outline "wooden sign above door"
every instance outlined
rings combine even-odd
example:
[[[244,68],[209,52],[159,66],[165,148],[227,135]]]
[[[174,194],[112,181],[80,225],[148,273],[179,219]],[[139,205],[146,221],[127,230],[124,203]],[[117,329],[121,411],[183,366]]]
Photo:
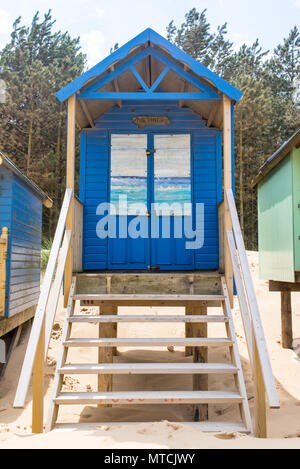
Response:
[[[134,117],[132,118],[132,122],[137,125],[138,125],[139,129],[142,130],[147,126],[165,125],[166,126],[170,125],[170,121],[168,117],[164,116],[137,116],[139,117]]]

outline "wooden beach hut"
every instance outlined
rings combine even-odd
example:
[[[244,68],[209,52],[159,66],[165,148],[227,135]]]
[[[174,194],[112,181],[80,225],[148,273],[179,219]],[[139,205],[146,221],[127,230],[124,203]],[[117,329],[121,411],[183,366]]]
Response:
[[[177,404],[194,404],[194,417],[202,430],[229,429],[252,432],[252,425],[231,310],[233,302],[233,270],[245,328],[256,391],[256,434],[266,436],[265,407],[265,392],[271,407],[279,407],[276,390],[234,200],[234,159],[233,148],[234,104],[242,98],[242,93],[149,28],[123,46],[57,93],[57,98],[68,105],[67,187],[29,345],[25,358],[15,401],[16,408],[24,406],[32,371],[34,376],[33,417],[33,432],[42,432],[43,420],[41,389],[44,356],[49,342],[51,327],[63,276],[67,315],[57,367],[47,428],[51,431],[56,422],[60,405],[72,404],[84,405]],[[175,374],[193,374],[193,389],[189,392],[175,391],[146,391],[115,392],[112,377],[117,374]],[[193,355],[193,363],[183,363],[114,364],[115,349],[119,346],[156,347],[177,345],[186,346],[186,355]],[[143,322],[145,331],[149,322],[179,322],[187,324],[185,338],[139,338],[118,338],[117,325],[121,322]],[[64,393],[61,388],[64,375],[81,373],[98,375],[98,389],[85,393]],[[235,403],[241,412],[241,422],[213,422],[208,420],[208,404]],[[118,315],[118,306],[174,306],[174,315]],[[98,349],[98,364],[66,364],[70,347],[88,347]],[[227,392],[220,381],[220,390],[214,391],[208,388],[208,374],[233,373],[237,391]],[[74,322],[99,325],[97,340],[72,337],[72,326]],[[208,348],[217,345],[230,348],[231,363],[210,364],[208,360]],[[80,185],[79,198],[74,195],[75,127],[80,131]],[[192,239],[182,228],[183,218],[194,230],[198,215],[200,221],[198,245],[187,246]],[[208,323],[219,322],[224,325],[224,339],[208,337]],[[99,307],[98,315],[74,314],[76,302]],[[172,205],[167,237],[164,232],[165,213],[156,210],[159,204]],[[220,308],[221,315],[208,314],[212,306]],[[186,316],[178,312],[177,306],[185,306]],[[61,253],[54,279],[57,257],[62,243]],[[181,219],[179,213],[182,208],[187,209]],[[50,288],[53,277],[55,282],[50,296]]]
[[[257,188],[258,200],[258,228],[260,279],[269,280],[269,290],[275,292],[281,292],[282,334],[282,347],[287,348],[292,348],[293,339],[292,324],[291,292],[300,292],[300,165],[300,128],[271,156],[261,168],[258,175],[252,185]]]
[[[42,208],[43,204],[49,207],[53,204],[46,194],[32,181],[27,177],[15,166],[11,160],[0,152],[0,231],[1,235],[0,242],[0,338],[14,330],[33,317],[40,293],[40,270],[42,223]]]

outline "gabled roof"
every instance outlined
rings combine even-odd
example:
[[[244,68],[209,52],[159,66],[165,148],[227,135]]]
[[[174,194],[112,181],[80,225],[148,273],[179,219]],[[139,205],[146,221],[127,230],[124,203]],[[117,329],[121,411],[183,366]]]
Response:
[[[53,203],[52,201],[47,194],[38,187],[34,182],[21,172],[21,170],[6,156],[0,151],[0,166],[2,165],[6,168],[11,171],[24,182],[36,193],[37,193],[42,200],[44,205],[49,208],[51,208]]]
[[[283,143],[279,149],[271,156],[268,159],[260,169],[258,174],[251,184],[251,187],[254,188],[271,170],[275,167],[291,152],[294,147],[300,148],[300,127],[287,141]]]
[[[242,93],[231,85],[151,29],[149,28],[140,34],[62,89],[56,94],[61,103],[76,93],[77,100],[76,113],[76,124],[79,130],[93,128],[96,120],[114,106],[121,106],[124,101],[133,105],[137,102],[151,103],[158,102],[162,103],[172,102],[176,103],[181,107],[189,107],[207,123],[207,127],[214,127],[222,130],[223,120],[223,109],[222,105],[223,95],[229,97],[233,104],[242,97]]]
[[[118,49],[99,63],[56,93],[58,99],[62,102],[69,98],[73,94],[78,92],[86,83],[102,74],[113,65],[124,59],[136,48],[144,44],[149,43],[161,47],[166,51],[176,60],[188,66],[195,74],[209,82],[219,91],[235,101],[239,101],[244,94],[198,62],[183,51],[168,41],[162,36],[149,27],[140,34]]]

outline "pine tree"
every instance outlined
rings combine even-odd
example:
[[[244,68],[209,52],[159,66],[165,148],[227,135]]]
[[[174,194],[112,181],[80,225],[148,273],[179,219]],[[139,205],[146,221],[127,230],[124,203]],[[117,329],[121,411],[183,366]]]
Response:
[[[83,72],[86,57],[80,51],[79,38],[72,39],[68,33],[53,32],[53,22],[50,10],[40,22],[39,13],[35,14],[30,27],[22,26],[20,16],[14,23],[10,43],[6,45],[0,54],[0,78],[6,82],[7,88],[7,99],[5,104],[0,106],[0,147],[19,167],[53,198],[55,207],[50,211],[49,230],[48,234],[53,235],[64,189],[65,169],[66,111],[65,106],[59,103],[55,95],[56,91],[64,86]],[[45,216],[49,217],[49,212],[45,212]]]
[[[178,30],[172,20],[167,27],[167,35],[168,39],[181,48],[188,54],[208,67],[211,59],[210,56],[211,45],[215,37],[210,32],[210,26],[207,20],[206,13],[206,9],[200,13],[194,8],[185,15],[185,21]]]

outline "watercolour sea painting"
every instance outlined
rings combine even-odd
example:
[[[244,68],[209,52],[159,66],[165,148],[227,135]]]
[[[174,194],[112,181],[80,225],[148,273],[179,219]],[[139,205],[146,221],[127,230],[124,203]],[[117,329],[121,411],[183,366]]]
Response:
[[[110,201],[115,207],[118,214],[133,214],[130,207],[135,204],[142,204],[147,209],[149,202],[157,204],[177,204],[180,214],[187,213],[188,207],[191,203],[190,151],[190,135],[154,135],[154,166],[152,174],[148,174],[148,165],[146,155],[148,140],[147,134],[133,134],[131,135],[113,135],[111,151],[111,178]]]

